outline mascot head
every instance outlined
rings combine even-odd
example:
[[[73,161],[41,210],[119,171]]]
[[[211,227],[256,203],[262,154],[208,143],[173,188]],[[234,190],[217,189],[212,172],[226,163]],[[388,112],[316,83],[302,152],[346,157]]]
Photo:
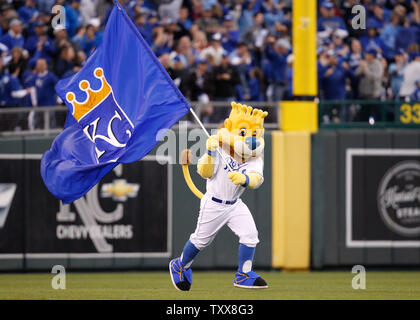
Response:
[[[219,135],[223,146],[229,146],[231,151],[238,157],[244,160],[262,155],[265,146],[263,137],[264,131],[263,125],[264,119],[268,114],[268,112],[248,106],[233,102],[231,103],[232,109],[228,118],[224,122],[224,127],[219,130]]]

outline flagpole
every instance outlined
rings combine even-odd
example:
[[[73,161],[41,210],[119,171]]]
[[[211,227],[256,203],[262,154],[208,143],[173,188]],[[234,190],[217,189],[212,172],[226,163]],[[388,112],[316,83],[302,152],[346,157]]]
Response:
[[[195,119],[201,127],[203,131],[204,131],[208,138],[210,138],[210,135],[207,130],[204,126],[203,124],[195,112],[192,107],[190,107],[190,111],[194,117]],[[223,160],[225,164],[226,164],[229,171],[233,171],[230,165],[227,161],[223,156],[221,152],[220,147],[219,147],[216,149],[220,156]]]

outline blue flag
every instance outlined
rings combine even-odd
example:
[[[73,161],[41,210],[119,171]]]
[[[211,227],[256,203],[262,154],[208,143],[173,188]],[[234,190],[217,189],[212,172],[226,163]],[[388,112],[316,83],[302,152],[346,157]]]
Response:
[[[76,74],[57,83],[56,90],[69,109],[64,131],[54,141],[50,149],[43,155],[41,163],[41,175],[50,192],[65,203],[69,203],[81,197],[103,178],[111,170],[120,163],[128,163],[139,160],[150,152],[157,143],[157,135],[160,130],[170,128],[189,111],[190,106],[166,72],[121,6],[116,1],[107,23],[102,42],[91,55],[82,69]]]

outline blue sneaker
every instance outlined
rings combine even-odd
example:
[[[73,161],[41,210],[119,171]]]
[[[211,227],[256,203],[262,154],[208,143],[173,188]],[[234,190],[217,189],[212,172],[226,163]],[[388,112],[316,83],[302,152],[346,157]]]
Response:
[[[256,273],[252,271],[251,271],[247,273],[238,272],[235,274],[234,285],[236,287],[251,289],[261,289],[268,288],[268,286],[266,282]]]
[[[177,290],[184,291],[189,291],[192,283],[192,272],[191,268],[185,269],[182,267],[181,263],[180,258],[176,258],[176,259],[171,260],[169,264],[169,269],[172,282],[174,286]]]

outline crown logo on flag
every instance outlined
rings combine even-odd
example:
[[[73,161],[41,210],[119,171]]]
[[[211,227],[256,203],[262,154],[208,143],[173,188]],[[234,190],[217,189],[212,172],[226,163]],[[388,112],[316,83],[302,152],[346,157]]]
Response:
[[[97,90],[93,90],[90,86],[89,81],[83,80],[79,82],[79,88],[86,93],[87,97],[84,101],[80,102],[76,100],[76,96],[74,92],[67,92],[66,97],[67,101],[73,106],[73,110],[72,114],[78,122],[84,115],[97,106],[109,95],[111,91],[111,87],[106,80],[104,74],[103,69],[98,67],[93,72],[94,76],[100,80],[101,80],[101,87]]]

